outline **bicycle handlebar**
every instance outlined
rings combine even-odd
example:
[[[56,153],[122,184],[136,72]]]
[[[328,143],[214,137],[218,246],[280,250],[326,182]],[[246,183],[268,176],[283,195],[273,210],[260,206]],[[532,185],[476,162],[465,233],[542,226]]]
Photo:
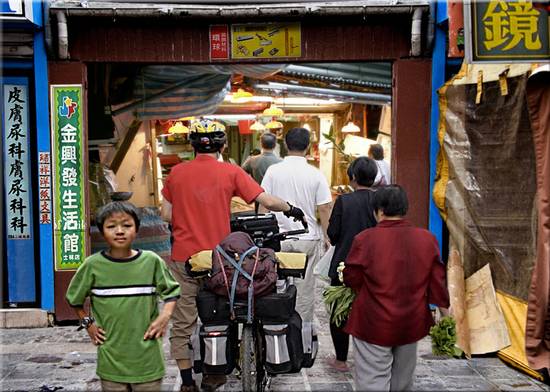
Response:
[[[292,230],[285,232],[279,232],[274,228],[279,226],[273,214],[254,214],[256,215],[235,216],[235,222],[237,222],[235,231],[244,231],[249,233],[254,241],[258,246],[262,247],[264,243],[269,243],[283,241],[291,236],[303,234],[308,232],[308,226],[305,219],[298,220],[304,228],[297,230]],[[259,223],[258,218],[263,219],[268,217],[268,224],[263,224]]]

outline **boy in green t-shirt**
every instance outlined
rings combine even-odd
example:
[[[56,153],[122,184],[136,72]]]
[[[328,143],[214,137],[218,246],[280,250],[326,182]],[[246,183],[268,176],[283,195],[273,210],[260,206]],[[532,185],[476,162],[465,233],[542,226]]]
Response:
[[[104,391],[159,391],[165,371],[162,347],[162,339],[180,293],[180,288],[163,260],[153,252],[132,249],[132,242],[136,237],[140,222],[135,207],[127,202],[112,202],[103,207],[97,215],[97,225],[109,246],[108,250],[96,253],[87,258],[77,271],[71,281],[66,294],[67,301],[74,309],[80,320],[80,329],[86,328],[92,342],[98,346],[97,372]],[[86,297],[90,297],[93,317],[87,314],[83,307]],[[159,315],[158,309],[158,297],[164,301],[164,306]]]

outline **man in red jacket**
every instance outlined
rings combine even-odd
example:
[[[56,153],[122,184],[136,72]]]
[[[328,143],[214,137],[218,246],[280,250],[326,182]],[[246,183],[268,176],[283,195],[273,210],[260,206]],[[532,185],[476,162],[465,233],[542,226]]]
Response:
[[[428,334],[430,328],[434,323],[429,307],[430,303],[439,306],[445,314],[449,303],[445,274],[445,267],[441,260],[437,240],[428,230],[414,227],[404,219],[408,208],[406,192],[399,185],[391,185],[380,189],[374,194],[373,205],[378,225],[363,231],[356,236],[346,260],[343,275],[345,284],[353,289],[357,295],[344,331],[353,336],[355,359],[355,382],[357,390],[388,391],[411,390],[417,356],[417,342]]]

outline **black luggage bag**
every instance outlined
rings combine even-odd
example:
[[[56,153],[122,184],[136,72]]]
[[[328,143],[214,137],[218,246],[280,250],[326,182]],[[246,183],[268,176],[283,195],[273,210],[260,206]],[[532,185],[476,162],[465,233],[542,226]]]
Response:
[[[230,223],[232,232],[240,231],[249,234],[252,239],[257,246],[265,248],[270,248],[277,252],[281,250],[280,241],[275,239],[268,239],[279,232],[279,228],[277,220],[274,214],[270,213],[264,214],[256,214],[253,212],[240,212],[232,215]]]
[[[282,320],[289,320],[295,309],[297,290],[294,285],[290,285],[284,293],[272,293],[256,299],[255,308],[255,316],[264,322],[276,322]]]

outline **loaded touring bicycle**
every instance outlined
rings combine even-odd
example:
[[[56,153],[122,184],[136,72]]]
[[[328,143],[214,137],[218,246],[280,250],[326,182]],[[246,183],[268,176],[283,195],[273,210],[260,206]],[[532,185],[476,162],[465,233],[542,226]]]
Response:
[[[232,233],[227,237],[212,251],[205,251],[193,256],[188,264],[191,274],[208,274],[209,278],[199,292],[197,302],[200,321],[192,341],[195,358],[195,372],[206,374],[231,374],[236,368],[244,391],[262,391],[268,388],[272,377],[278,374],[299,372],[302,367],[312,367],[318,348],[317,336],[314,328],[302,329],[302,321],[295,309],[297,291],[293,279],[304,277],[307,264],[307,256],[302,253],[290,253],[280,252],[280,242],[293,236],[307,232],[307,225],[303,222],[304,229],[280,233],[274,214],[246,214],[233,217],[231,221]]]

